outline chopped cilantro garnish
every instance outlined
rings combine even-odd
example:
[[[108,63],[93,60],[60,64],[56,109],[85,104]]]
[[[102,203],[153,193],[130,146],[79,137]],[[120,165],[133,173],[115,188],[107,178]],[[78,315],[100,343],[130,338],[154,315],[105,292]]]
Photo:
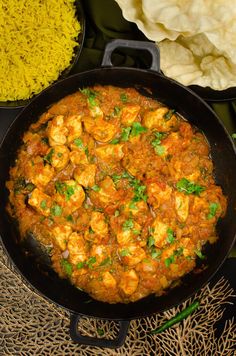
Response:
[[[167,237],[166,241],[169,243],[173,243],[175,240],[174,233],[172,229],[168,228],[167,231]]]
[[[58,154],[57,152],[57,155],[60,159],[63,155],[63,153],[59,152]]]
[[[201,259],[202,259],[202,260],[206,258],[206,256],[202,254],[202,253],[200,249],[196,250],[195,251],[196,255]]]
[[[47,207],[47,203],[46,200],[42,200],[40,204],[40,206],[44,211]]]
[[[134,226],[133,220],[131,219],[129,219],[125,221],[122,226],[123,230],[126,231],[132,229]]]
[[[164,146],[160,145],[157,145],[154,149],[156,154],[160,155],[158,156],[163,156],[164,155],[166,150]]]
[[[143,127],[140,123],[141,122],[133,122],[132,127],[132,129],[130,135],[133,136],[137,136],[142,133],[147,131],[147,128]]]
[[[141,185],[141,183],[140,181],[136,179],[131,179],[129,183],[132,188],[133,186],[134,190],[134,198],[132,200],[133,202],[137,202],[143,200],[146,202],[147,200],[147,195],[143,193],[146,191],[146,187],[145,185]]]
[[[219,207],[219,204],[217,203],[212,202],[214,203],[210,203],[209,207],[209,211],[210,211],[208,215],[207,214],[207,219],[211,219],[215,216],[217,211]]]
[[[85,148],[84,147],[82,139],[78,138],[76,138],[75,140],[74,138],[74,143],[77,147],[81,148]]]
[[[76,269],[83,269],[81,268],[85,267],[85,262],[82,262],[82,261],[78,263],[76,267],[78,268]]]
[[[56,182],[55,185],[57,192],[63,195],[65,195],[66,200],[67,202],[70,198],[75,192],[75,186],[70,186],[63,182]]]
[[[177,248],[174,252],[174,255],[177,256],[181,256],[183,253],[183,247],[181,247]]]
[[[131,201],[129,205],[129,208],[133,210],[137,210],[138,209],[134,201]]]
[[[66,218],[67,221],[69,222],[73,222],[73,218],[72,215],[68,215]]]
[[[117,106],[114,107],[113,116],[118,116],[120,114],[121,110],[121,108]]]
[[[121,93],[120,96],[120,100],[124,103],[126,103],[128,99],[126,94],[125,93]]]
[[[42,137],[41,140],[44,144],[49,145],[49,142],[48,137]]]
[[[132,234],[139,235],[140,234],[140,230],[135,229],[131,231],[134,233]]]
[[[147,241],[147,245],[149,248],[153,246],[154,244],[155,246],[155,240],[153,236],[151,236],[153,235],[149,236]]]
[[[87,145],[84,150],[85,153],[88,158],[89,155],[89,151]]]
[[[173,255],[168,258],[166,258],[164,262],[165,262],[166,267],[167,267],[171,266],[169,265],[175,262],[175,256]]]
[[[44,161],[47,162],[51,164],[52,162],[52,157],[54,153],[54,149],[51,149],[48,154],[44,156]]]
[[[125,142],[128,141],[131,130],[131,127],[125,127],[127,128],[122,128],[121,139],[121,141]]]
[[[184,178],[181,179],[181,180],[176,183],[177,190],[186,194],[193,194],[198,195],[203,191],[205,190],[205,187],[199,185],[194,183],[195,182],[190,182],[188,179]]]
[[[150,252],[152,259],[157,259],[161,256],[162,252],[161,250],[157,250],[153,245],[150,250]]]
[[[62,208],[58,205],[56,204],[52,206],[50,210],[51,214],[54,216],[61,216],[62,212]]]
[[[164,115],[164,119],[167,121],[169,121],[174,113],[175,113],[175,110],[173,109],[171,110],[170,110]]]
[[[69,276],[71,276],[72,272],[73,268],[72,270],[72,266],[66,259],[62,259],[61,261],[61,265],[65,273]]]
[[[119,254],[120,254],[120,256],[124,257],[130,255],[131,254],[129,250],[128,249],[125,249],[121,250]]]
[[[90,188],[96,192],[100,191],[101,188],[97,185],[95,185],[92,187]]]
[[[89,268],[93,268],[93,264],[96,263],[96,257],[92,256],[94,257],[90,257],[86,263]]]
[[[97,104],[95,99],[97,95],[96,92],[88,88],[87,88],[80,90],[81,93],[87,96],[88,101],[91,106],[96,106]]]
[[[119,142],[119,138],[116,138],[111,141],[110,140],[110,144],[118,144]]]
[[[112,263],[111,258],[109,257],[105,258],[99,265],[100,266],[103,267],[101,266],[106,266]]]

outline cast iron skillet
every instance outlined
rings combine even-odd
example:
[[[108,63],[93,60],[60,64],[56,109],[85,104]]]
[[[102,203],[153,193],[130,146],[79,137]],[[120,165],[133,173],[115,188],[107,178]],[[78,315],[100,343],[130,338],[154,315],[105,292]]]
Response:
[[[192,91],[174,81],[163,76],[159,72],[159,52],[152,43],[121,40],[114,40],[107,45],[102,63],[102,67],[75,75],[56,83],[42,92],[22,111],[9,128],[0,147],[0,160],[1,164],[0,175],[0,190],[1,194],[0,207],[0,232],[5,249],[11,260],[22,275],[38,292],[51,301],[71,311],[71,321],[70,332],[73,340],[81,343],[95,346],[116,348],[123,344],[128,330],[129,320],[149,316],[177,305],[197,291],[215,274],[226,258],[234,243],[236,227],[235,211],[236,191],[235,187],[236,155],[233,143],[220,120],[206,103]],[[223,192],[228,196],[228,207],[226,215],[218,224],[217,228],[220,237],[217,243],[208,248],[203,252],[207,255],[204,271],[197,273],[191,273],[184,277],[181,285],[169,291],[166,296],[157,297],[153,295],[136,302],[127,304],[109,304],[93,300],[87,303],[90,299],[87,294],[78,290],[66,280],[60,279],[48,264],[47,259],[43,259],[39,247],[34,243],[19,244],[19,232],[7,215],[5,209],[8,193],[4,185],[9,176],[9,168],[13,165],[17,150],[21,143],[22,134],[26,131],[31,123],[36,121],[41,114],[51,105],[67,95],[87,86],[91,86],[95,84],[107,85],[109,84],[121,87],[135,87],[143,94],[154,98],[170,107],[174,108],[194,125],[204,132],[211,146],[211,153],[215,168],[216,183],[223,187]],[[115,320],[120,323],[120,330],[117,339],[111,340],[91,338],[82,336],[77,332],[77,325],[81,315],[104,319]],[[128,47],[145,50],[151,52],[152,60],[150,70],[112,67],[111,54],[117,47]]]

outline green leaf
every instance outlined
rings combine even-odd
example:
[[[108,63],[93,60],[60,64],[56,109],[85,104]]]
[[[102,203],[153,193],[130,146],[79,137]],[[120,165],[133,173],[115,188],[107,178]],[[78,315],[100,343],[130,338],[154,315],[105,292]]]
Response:
[[[138,136],[138,135],[147,131],[147,128],[143,127],[140,123],[141,122],[133,122],[132,126],[131,135],[132,136]]]
[[[54,216],[61,216],[62,212],[62,208],[58,205],[56,204],[52,206],[50,210],[51,214]]]
[[[124,103],[126,103],[128,100],[127,95],[125,93],[121,93],[120,96],[120,100]]]
[[[172,244],[175,240],[174,233],[172,229],[168,228],[167,231],[167,238],[166,240],[167,242]]]
[[[141,231],[136,229],[135,229],[131,231],[134,233],[132,234],[139,235]]]
[[[181,179],[181,180],[176,183],[177,190],[181,192],[183,192],[188,195],[189,194],[193,194],[198,195],[203,191],[205,190],[205,187],[199,185],[194,183],[195,182],[190,182],[188,179],[184,178]]]
[[[89,151],[87,145],[84,150],[85,153],[88,158],[89,155]]]
[[[166,151],[165,147],[161,145],[157,145],[155,148],[155,153],[159,155],[159,156],[163,156],[164,155]]]
[[[183,253],[183,247],[180,247],[174,251],[174,256],[181,256]]]
[[[42,200],[40,204],[40,206],[44,211],[47,207],[47,203],[46,200]]]
[[[102,261],[99,265],[99,266],[103,267],[101,266],[106,266],[111,264],[112,262],[110,257],[108,257]]]
[[[62,259],[61,261],[61,265],[65,273],[69,276],[73,275],[72,274],[73,269],[71,264],[65,259]]]
[[[165,266],[167,267],[171,266],[169,265],[175,262],[175,258],[173,254],[171,257],[170,255],[170,257],[165,259]]]
[[[74,138],[74,143],[77,147],[81,148],[85,148],[84,147],[82,139],[78,138],[76,138],[75,140]]]
[[[175,110],[173,109],[171,110],[169,110],[164,116],[165,121],[169,121],[174,113],[175,113]]]
[[[131,219],[129,219],[125,221],[122,226],[123,230],[126,231],[132,229],[134,226],[133,220]]]
[[[45,162],[47,162],[51,164],[52,162],[52,157],[54,153],[54,149],[53,150],[52,148],[48,154],[43,157],[45,158],[43,158]]]
[[[63,182],[59,182],[59,181],[55,183],[56,191],[61,194],[65,196],[67,202],[71,197],[71,196],[75,194],[75,186],[70,186]]]
[[[66,218],[67,221],[69,222],[73,222],[73,218],[72,215],[68,215]]]
[[[138,209],[134,201],[131,201],[129,205],[129,208],[133,210],[138,210]]]
[[[113,112],[113,116],[118,116],[120,113],[121,112],[121,108],[117,106],[115,106]]]
[[[128,249],[125,249],[121,250],[119,254],[120,254],[120,256],[124,257],[130,255],[131,254],[129,250]]]
[[[217,203],[212,202],[214,203],[210,203],[209,207],[209,211],[210,211],[208,215],[207,214],[207,219],[211,219],[215,216],[217,211],[219,207],[219,204]]]
[[[147,241],[147,245],[149,248],[155,245],[155,239],[152,235],[148,237]]]
[[[97,95],[98,94],[94,91],[88,88],[85,88],[79,91],[86,96],[87,96],[88,101],[91,107],[92,106],[96,106],[97,104],[95,99]]]
[[[90,257],[86,263],[87,264],[89,268],[93,268],[93,264],[96,263],[96,257],[92,256],[94,257]]]
[[[110,144],[118,144],[120,140],[119,138],[116,138],[111,141],[110,140]]]
[[[92,187],[90,188],[96,192],[100,191],[101,188],[97,185],[95,185]]]
[[[206,256],[202,254],[202,253],[200,249],[196,250],[195,251],[196,255],[201,259],[202,259],[202,260],[206,258]]]
[[[85,267],[85,262],[80,261],[77,265],[76,264],[77,269],[81,269]]]
[[[131,127],[125,127],[127,128],[122,128],[121,139],[122,142],[124,142],[128,141],[131,130]]]
[[[161,250],[157,250],[156,248],[152,246],[151,249],[150,253],[152,258],[152,259],[156,259],[158,260],[162,253],[162,252]]]

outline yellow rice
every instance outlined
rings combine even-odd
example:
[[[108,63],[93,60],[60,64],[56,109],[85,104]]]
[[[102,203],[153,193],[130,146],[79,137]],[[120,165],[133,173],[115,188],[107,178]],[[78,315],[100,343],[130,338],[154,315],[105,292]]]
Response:
[[[0,101],[27,99],[40,92],[58,78],[61,72],[69,66],[74,53],[74,47],[78,44],[76,40],[80,31],[80,25],[75,15],[75,9],[74,0],[0,0]]]

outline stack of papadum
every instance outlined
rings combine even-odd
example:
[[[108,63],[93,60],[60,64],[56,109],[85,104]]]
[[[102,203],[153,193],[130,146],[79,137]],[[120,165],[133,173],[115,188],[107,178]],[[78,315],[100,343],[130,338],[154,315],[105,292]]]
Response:
[[[236,86],[236,0],[116,0],[122,10],[124,17],[128,20],[136,23],[140,30],[144,33],[147,38],[156,42],[160,49],[161,57],[161,68],[165,75],[174,79],[185,85],[198,85],[204,87],[210,87],[215,90],[222,90]]]

